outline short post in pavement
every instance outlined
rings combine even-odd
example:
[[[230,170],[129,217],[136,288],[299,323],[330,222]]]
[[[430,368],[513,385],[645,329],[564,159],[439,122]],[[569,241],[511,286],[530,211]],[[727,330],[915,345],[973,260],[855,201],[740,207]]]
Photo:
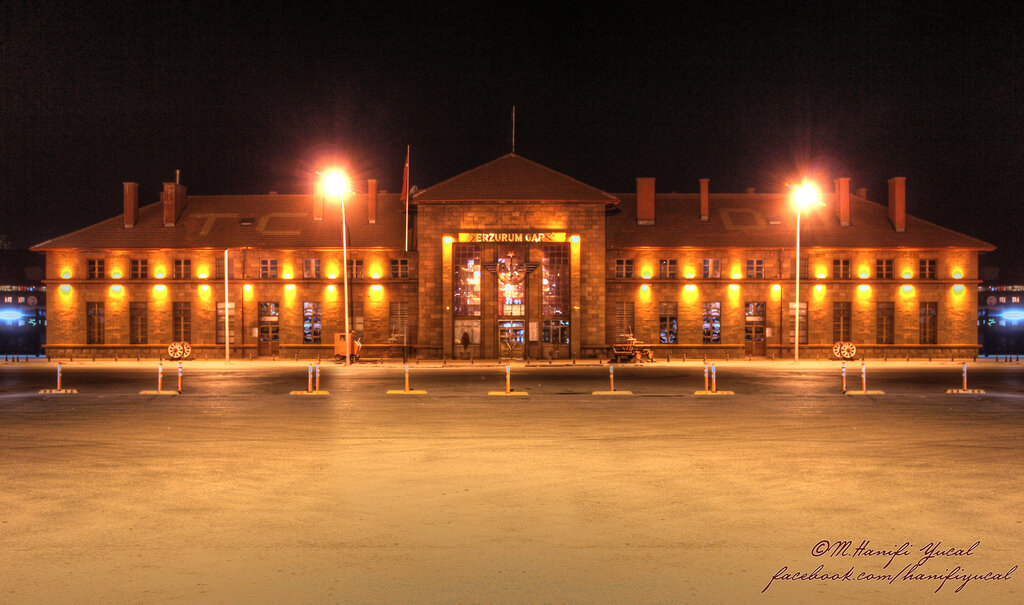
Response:
[[[61,365],[58,361],[57,366],[57,383],[56,387],[57,391],[62,391],[62,378]]]
[[[708,362],[704,362],[704,390],[705,392],[709,391],[709,367],[707,363]]]
[[[182,363],[180,360],[178,363],[177,387],[177,392],[180,393],[182,392]]]
[[[841,375],[842,375],[842,391],[844,394],[847,390],[847,380],[846,367],[846,363],[844,360],[842,363]]]
[[[717,392],[716,377],[716,371],[715,364],[711,364],[711,392]]]
[[[409,370],[409,366],[405,364],[404,379],[404,390],[406,393],[410,391]]]
[[[609,369],[610,391],[613,392],[615,391],[614,384],[614,367],[613,365],[609,365]]]
[[[313,368],[312,364],[308,364],[308,377],[307,392],[313,392]]]
[[[320,363],[318,359],[315,368],[315,391],[320,392]]]
[[[862,386],[862,391],[867,391],[866,386],[866,366],[865,362],[862,362],[861,370]]]
[[[162,381],[163,375],[162,362],[158,362],[158,387],[157,391],[160,392],[162,391]]]
[[[965,361],[962,365],[962,378],[963,390],[967,391],[967,364]]]
[[[510,383],[510,365],[506,365],[506,384],[505,393],[507,394],[511,392]]]

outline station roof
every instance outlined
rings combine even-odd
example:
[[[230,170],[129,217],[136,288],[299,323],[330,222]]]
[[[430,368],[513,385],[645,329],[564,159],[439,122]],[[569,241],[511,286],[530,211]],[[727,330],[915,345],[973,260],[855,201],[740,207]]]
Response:
[[[606,220],[606,244],[611,248],[656,247],[701,247],[792,248],[795,242],[795,212],[788,194],[709,194],[709,221],[701,221],[700,194],[658,194],[655,198],[655,225],[638,225],[636,218],[636,194],[616,194],[622,204],[610,211]],[[801,247],[880,248],[921,248],[958,247],[982,250],[994,250],[991,244],[907,214],[905,232],[896,232],[889,220],[887,206],[854,195],[850,196],[850,226],[842,227],[835,212],[835,195],[824,195],[824,206],[801,212]]]
[[[583,202],[599,202],[610,204],[618,202],[616,197],[561,173],[514,154],[508,154],[493,161],[462,173],[417,193],[414,198],[416,203],[489,202],[528,202],[533,201],[566,203]]]
[[[199,196],[188,195],[184,209],[175,226],[165,228],[163,220],[163,205],[159,202],[140,207],[138,223],[133,228],[124,228],[123,214],[34,246],[35,250],[74,248],[79,249],[254,248],[340,248],[342,244],[341,204],[325,202],[323,220],[313,220],[314,200],[312,194],[296,195],[263,195]],[[347,194],[345,206],[349,248],[404,248],[405,209],[398,193],[381,193],[378,197],[375,225],[368,222],[366,194]]]

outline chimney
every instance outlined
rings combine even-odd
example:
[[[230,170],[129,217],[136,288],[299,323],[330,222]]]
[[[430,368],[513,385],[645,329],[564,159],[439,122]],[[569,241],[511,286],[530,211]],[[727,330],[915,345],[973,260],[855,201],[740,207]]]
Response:
[[[368,179],[368,193],[367,212],[368,224],[376,224],[377,208],[378,196],[377,183],[376,179]]]
[[[702,221],[709,221],[709,179],[700,179],[700,195],[701,217]]]
[[[637,225],[655,225],[655,178],[636,178],[637,186]]]
[[[138,183],[132,182],[123,182],[124,198],[124,228],[132,228],[138,223]]]
[[[895,177],[888,180],[889,196],[889,218],[896,232],[904,232],[906,227],[905,177]]]
[[[855,190],[855,195],[861,198],[866,199],[867,199],[867,189],[866,187],[862,187]]]
[[[850,226],[850,201],[849,188],[850,178],[846,177],[842,177],[835,180],[836,195],[835,212],[839,219],[841,226],[846,227]]]
[[[313,217],[314,221],[324,221],[324,187],[322,181],[318,181],[314,184],[313,207]]]
[[[746,194],[754,194],[756,191],[757,190],[753,187],[747,187],[745,191]]]
[[[164,227],[174,227],[183,210],[186,202],[186,188],[178,183],[164,183],[164,188],[161,194],[161,198],[163,209]]]

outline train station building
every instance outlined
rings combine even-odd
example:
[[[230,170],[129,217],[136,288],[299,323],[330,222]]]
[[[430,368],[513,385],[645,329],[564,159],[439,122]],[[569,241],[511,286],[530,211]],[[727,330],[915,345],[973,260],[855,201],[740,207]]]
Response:
[[[334,334],[345,329],[346,274],[349,322],[367,357],[562,359],[607,356],[610,346],[631,337],[652,347],[659,358],[787,357],[793,354],[798,317],[801,358],[829,358],[836,342],[854,342],[860,357],[976,356],[978,255],[992,245],[906,214],[906,181],[893,177],[884,202],[870,200],[865,190],[851,191],[848,177],[835,180],[820,207],[802,211],[800,261],[795,256],[796,214],[788,193],[716,193],[708,179],[694,183],[695,193],[658,193],[654,178],[637,178],[635,191],[610,194],[512,153],[415,193],[407,207],[400,194],[379,191],[373,179],[358,183],[359,192],[344,195],[346,242],[343,250],[341,204],[320,191],[298,195],[193,196],[180,183],[165,183],[158,202],[140,206],[138,184],[125,183],[123,214],[33,247],[46,255],[47,353],[52,356],[145,357],[164,356],[171,342],[190,342],[193,357],[221,358],[227,345],[233,357],[332,357]]]

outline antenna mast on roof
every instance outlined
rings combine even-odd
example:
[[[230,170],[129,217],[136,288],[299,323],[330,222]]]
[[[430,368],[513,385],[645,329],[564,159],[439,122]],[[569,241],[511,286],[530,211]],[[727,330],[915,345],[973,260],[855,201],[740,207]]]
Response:
[[[512,145],[511,145],[513,155],[515,152],[515,107],[513,104],[512,113]]]

